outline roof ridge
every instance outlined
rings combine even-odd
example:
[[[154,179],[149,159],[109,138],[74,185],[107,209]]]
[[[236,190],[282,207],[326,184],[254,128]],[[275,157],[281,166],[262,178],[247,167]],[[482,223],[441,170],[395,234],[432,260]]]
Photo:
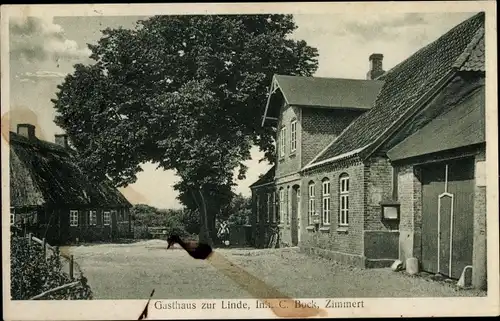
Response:
[[[314,76],[302,76],[278,74],[276,74],[273,76],[282,77],[298,78],[307,79],[317,79],[334,80],[338,80],[357,81],[371,82],[378,81],[383,81],[381,80],[373,79],[367,80],[369,79],[353,78],[336,77]]]
[[[383,141],[384,137],[399,119],[401,119],[422,102],[422,97],[427,97],[450,75],[456,72],[452,65],[465,49],[474,36],[481,33],[477,30],[484,26],[484,21],[479,18],[484,16],[484,12],[480,12],[457,25],[429,44],[419,50],[377,79],[385,81],[385,85],[377,96],[375,106],[359,117],[352,121],[350,125],[336,137],[329,147],[321,151],[314,159],[316,163],[334,159],[351,153],[356,150],[365,149],[378,141]],[[427,59],[437,59],[444,65],[435,67],[425,67]],[[386,119],[387,124],[382,126],[374,126],[375,122],[379,123]],[[397,87],[399,91],[403,90],[402,94],[389,93]],[[396,107],[398,112],[388,113],[383,110],[391,110]],[[417,75],[407,74],[417,67]],[[453,50],[446,46],[459,46]],[[306,166],[315,165],[311,161]],[[394,101],[394,99],[403,99],[403,101]],[[465,40],[460,43],[459,39]],[[370,121],[371,117],[375,120]],[[362,138],[357,139],[358,135]]]
[[[452,66],[452,68],[459,69],[464,65],[470,56],[475,47],[480,41],[484,36],[484,27],[483,27],[478,28],[478,29],[473,37],[465,49]]]
[[[421,54],[427,49],[449,34],[454,30],[459,28],[465,24],[471,22],[469,21],[475,20],[475,18],[479,16],[484,15],[484,12],[480,12],[456,25],[430,43],[421,48],[415,52],[407,58],[399,63],[395,66],[377,78],[378,81],[378,79],[382,80],[388,75],[395,72],[411,58]]]

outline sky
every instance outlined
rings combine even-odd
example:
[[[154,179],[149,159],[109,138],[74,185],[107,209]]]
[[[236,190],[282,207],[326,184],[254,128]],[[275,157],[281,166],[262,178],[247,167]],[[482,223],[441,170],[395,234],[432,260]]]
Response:
[[[54,141],[54,135],[64,132],[53,123],[55,112],[51,101],[57,91],[57,85],[61,83],[65,75],[73,71],[73,65],[77,63],[92,64],[86,44],[97,42],[104,28],[133,28],[137,20],[148,18],[136,16],[86,16],[56,17],[33,17],[11,18],[9,27],[10,47],[10,109],[9,118],[12,131],[17,124],[27,122],[35,124],[38,138],[50,141]],[[301,39],[319,50],[319,68],[314,76],[360,79],[364,79],[368,70],[368,57],[373,53],[380,53],[384,54],[383,69],[388,70],[475,13],[390,13],[367,15],[341,13],[343,14],[311,14],[294,16],[298,28],[291,37]],[[154,164],[147,163],[142,166],[143,171],[139,173],[137,182],[121,190],[132,203],[144,203],[161,208],[177,208],[181,206],[177,200],[173,186],[178,179],[174,172],[157,169]],[[250,196],[249,186],[271,166],[266,162],[258,162],[263,156],[256,147],[252,149],[252,160],[245,162],[249,169],[245,179],[238,181],[235,192]]]

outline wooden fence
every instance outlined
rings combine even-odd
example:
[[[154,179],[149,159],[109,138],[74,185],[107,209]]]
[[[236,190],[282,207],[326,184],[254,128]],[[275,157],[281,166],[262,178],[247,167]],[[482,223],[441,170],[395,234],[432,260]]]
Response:
[[[73,287],[77,286],[82,283],[81,272],[77,278],[74,277],[74,272],[75,264],[73,255],[66,256],[59,253],[59,257],[64,259],[68,261],[69,265],[69,274],[70,278],[73,282],[68,283],[46,291],[35,296],[29,299],[34,300],[40,299],[50,294],[64,289]],[[27,235],[29,247],[31,247],[34,241],[42,246],[42,254],[45,259],[47,259],[47,250],[49,250],[54,254],[57,252],[57,248],[51,245],[46,242],[45,238],[41,239],[37,238],[30,233]]]

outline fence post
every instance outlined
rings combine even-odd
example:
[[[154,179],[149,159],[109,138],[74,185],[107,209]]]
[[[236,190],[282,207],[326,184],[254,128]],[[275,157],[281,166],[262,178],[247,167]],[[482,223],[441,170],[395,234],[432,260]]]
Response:
[[[29,233],[28,236],[28,244],[31,248],[32,242],[32,233]]]
[[[69,271],[70,279],[73,280],[74,272],[74,256],[72,255],[70,255],[69,267]]]
[[[46,259],[46,240],[44,237],[42,240],[42,248],[43,258]]]

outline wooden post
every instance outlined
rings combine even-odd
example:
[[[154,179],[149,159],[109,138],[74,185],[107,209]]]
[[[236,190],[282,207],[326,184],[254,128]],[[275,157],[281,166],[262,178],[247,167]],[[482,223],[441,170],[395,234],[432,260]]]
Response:
[[[74,256],[72,255],[70,255],[69,268],[69,272],[70,278],[72,281],[74,274]]]
[[[46,240],[44,237],[42,240],[42,248],[43,258],[46,259]]]
[[[32,233],[29,233],[28,236],[28,244],[31,248],[32,242]]]

